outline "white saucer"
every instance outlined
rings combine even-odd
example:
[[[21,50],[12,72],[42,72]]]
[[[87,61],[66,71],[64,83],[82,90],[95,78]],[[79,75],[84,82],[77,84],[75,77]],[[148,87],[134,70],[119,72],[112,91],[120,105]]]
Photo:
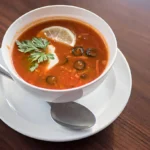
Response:
[[[105,128],[113,122],[120,114],[123,110],[127,103],[131,92],[132,81],[131,80],[131,74],[130,69],[126,60],[122,53],[118,49],[118,54],[114,65],[108,76],[104,82],[92,93],[78,100],[78,102],[84,105],[90,109],[95,115],[97,120],[96,125],[90,129],[78,131],[65,128],[54,122],[50,115],[50,106],[45,102],[41,100],[34,100],[34,97],[30,97],[30,95],[27,95],[25,91],[19,87],[16,83],[5,77],[0,76],[0,119],[4,122],[10,127],[20,133],[33,138],[48,141],[52,141],[56,142],[61,141],[61,142],[66,141],[70,141],[84,138],[92,135],[100,131]],[[25,98],[20,99],[20,95]],[[3,96],[5,93],[5,97]]]

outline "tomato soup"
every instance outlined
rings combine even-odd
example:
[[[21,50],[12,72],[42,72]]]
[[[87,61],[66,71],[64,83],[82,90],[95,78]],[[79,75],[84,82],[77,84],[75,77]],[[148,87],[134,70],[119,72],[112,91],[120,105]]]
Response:
[[[106,67],[108,62],[108,56],[109,56],[107,44],[106,44],[105,40],[99,32],[91,26],[81,21],[74,20],[69,18],[67,19],[62,18],[60,19],[51,19],[45,22],[39,23],[28,29],[19,36],[13,48],[12,58],[14,67],[21,78],[27,82],[33,85],[44,88],[51,89],[65,89],[77,87],[88,83],[92,81],[101,75]]]

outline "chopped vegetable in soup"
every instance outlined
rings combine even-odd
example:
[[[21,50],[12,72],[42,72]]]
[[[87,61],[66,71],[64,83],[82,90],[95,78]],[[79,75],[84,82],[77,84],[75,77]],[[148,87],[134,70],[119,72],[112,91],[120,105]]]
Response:
[[[70,18],[68,19],[60,18],[62,19],[54,19],[43,22],[34,26],[23,32],[16,42],[13,49],[12,58],[14,66],[18,74],[27,82],[33,85],[44,88],[51,89],[66,89],[80,86],[90,82],[100,76],[106,67],[108,60],[108,49],[106,43],[101,34],[94,29],[94,28],[87,24]]]

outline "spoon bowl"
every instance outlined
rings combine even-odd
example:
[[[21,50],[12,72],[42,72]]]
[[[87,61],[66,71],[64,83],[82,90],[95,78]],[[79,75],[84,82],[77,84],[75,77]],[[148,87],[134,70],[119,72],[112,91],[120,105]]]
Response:
[[[96,119],[93,113],[88,109],[84,106],[74,102],[69,102],[67,103],[51,103],[51,114],[53,119],[58,123],[66,127],[73,129],[86,129],[91,127],[96,123]]]

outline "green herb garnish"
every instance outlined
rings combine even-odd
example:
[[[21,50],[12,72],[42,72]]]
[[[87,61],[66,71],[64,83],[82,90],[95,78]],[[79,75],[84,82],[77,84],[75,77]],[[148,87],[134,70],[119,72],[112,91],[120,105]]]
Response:
[[[38,68],[39,64],[38,63],[34,63],[30,66],[29,70],[32,72],[36,69]]]
[[[48,61],[50,59],[54,59],[54,55],[52,54],[47,53],[49,54],[47,54],[43,52],[34,52],[30,54],[29,59],[31,62],[36,62],[40,63],[46,61]]]
[[[27,40],[20,42],[21,41],[16,41],[16,43],[19,49],[17,49],[21,52],[27,53],[28,52],[35,51],[39,51],[39,49],[44,49],[49,45],[49,41],[45,39],[41,38],[34,38],[31,40]]]
[[[33,39],[32,37],[32,40],[19,41],[16,41],[16,43],[19,49],[17,49],[21,52],[26,53],[30,53],[29,57],[28,55],[28,59],[31,63],[31,65],[29,69],[32,72],[36,69],[38,68],[39,64],[45,61],[50,61],[50,59],[54,59],[54,55],[50,53],[46,53],[45,50],[49,44],[49,41],[47,39],[39,38],[34,37]]]
[[[39,38],[34,38],[33,37],[32,42],[34,45],[36,47],[40,49],[44,49],[49,45],[49,41],[47,39]]]

